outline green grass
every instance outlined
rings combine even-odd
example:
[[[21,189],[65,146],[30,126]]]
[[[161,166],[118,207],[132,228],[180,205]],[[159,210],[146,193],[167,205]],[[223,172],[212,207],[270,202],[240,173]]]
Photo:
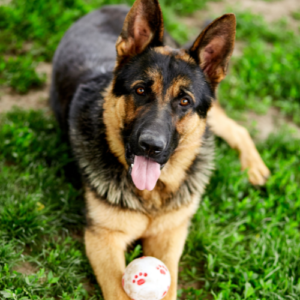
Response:
[[[162,3],[166,6],[170,7],[172,9],[177,13],[181,15],[188,14],[190,14],[197,10],[199,10],[205,8],[207,2],[219,2],[222,0],[204,0],[200,1],[194,0],[186,0],[178,1],[168,0],[164,0],[159,2]]]
[[[185,299],[203,299],[206,293],[213,295],[214,299],[296,299],[300,292],[300,235],[299,231],[300,215],[299,211],[300,201],[299,187],[300,181],[300,159],[299,140],[292,139],[286,132],[272,137],[259,147],[263,157],[273,174],[265,188],[258,189],[250,186],[245,172],[240,171],[240,165],[236,153],[219,140],[216,157],[216,170],[199,209],[194,218],[181,263],[183,270],[180,275],[180,281],[188,285],[195,281],[203,283],[203,291],[192,288],[179,290],[179,295],[184,295]],[[68,146],[63,140],[54,120],[40,112],[13,111],[1,117],[0,127],[0,198],[0,294],[7,299],[101,299],[101,294],[84,253],[82,235],[84,224],[82,192],[74,187],[68,177],[72,160]],[[30,263],[34,272],[28,276],[15,270],[25,262]],[[131,253],[126,254],[127,263],[142,253],[139,244]],[[90,294],[84,289],[83,284],[88,282],[93,288]]]
[[[283,21],[276,23],[272,26],[268,26],[262,17],[248,12],[237,12],[237,39],[243,41],[245,45],[242,56],[232,60],[232,67],[226,80],[221,83],[220,92],[220,99],[224,99],[223,105],[236,116],[242,112],[250,109],[263,114],[272,105],[279,107],[284,114],[292,117],[293,121],[300,125],[300,91],[299,87],[300,77],[300,43],[299,36],[288,29],[287,24]]]
[[[300,20],[300,11],[294,11],[296,12],[292,12],[292,17],[296,20]]]
[[[36,65],[36,61],[34,61],[30,55],[23,57],[11,57],[7,59],[0,58],[0,84],[6,85],[11,87],[15,90],[20,93],[26,93],[29,89],[34,88],[41,87],[44,83],[47,77],[38,75],[35,70]]]
[[[65,0],[59,0],[54,3],[50,1],[40,0],[31,1],[19,0],[14,0],[8,5],[0,5],[0,57],[4,57],[0,59],[0,84],[9,86],[19,92],[23,93],[27,92],[30,88],[41,86],[44,80],[38,76],[34,69],[35,64],[31,61],[50,61],[59,42],[65,32],[77,19],[91,11],[104,5],[111,4],[125,3],[130,5],[135,1],[131,0],[92,0],[88,1],[80,0],[73,1]],[[161,5],[164,13],[165,26],[178,42],[183,43],[187,41],[188,35],[186,27],[177,23],[175,13],[180,8],[181,13],[186,13],[190,12],[192,8],[202,7],[205,2],[193,0],[183,1],[174,3],[168,0],[161,1]],[[17,56],[16,58],[4,58],[5,54],[6,57]],[[18,69],[14,68],[16,64],[20,67]]]
[[[300,124],[300,90],[298,84],[300,81],[300,42],[286,42],[283,47],[281,43],[275,43],[271,46],[259,40],[252,43],[244,49],[242,56],[234,61],[234,65],[227,79],[221,85],[220,96],[229,101],[224,101],[227,106],[234,110],[242,110],[251,109],[260,112],[265,112],[268,107],[272,104],[281,108],[284,113],[293,117],[294,122]]]
[[[1,150],[0,167],[0,240],[2,255],[0,255],[0,288],[3,297],[14,299],[51,299],[59,295],[66,299],[81,299],[86,293],[81,284],[83,278],[87,277],[90,272],[88,263],[83,251],[83,244],[70,237],[70,234],[82,229],[84,217],[81,212],[82,202],[81,193],[72,186],[64,177],[64,168],[70,164],[71,158],[68,147],[61,139],[61,136],[53,120],[46,117],[41,112],[21,112],[15,111],[1,118],[0,146]],[[13,270],[13,266],[22,262],[29,262],[37,269],[36,273],[28,276],[22,275]],[[15,293],[14,298],[9,296],[9,293]]]
[[[216,170],[199,209],[194,218],[181,262],[180,283],[186,287],[178,291],[180,299],[195,300],[205,299],[226,300],[248,299],[253,300],[298,300],[300,293],[300,216],[299,212],[300,200],[300,158],[299,141],[285,131],[272,136],[257,148],[273,174],[264,188],[255,188],[248,183],[247,174],[241,171],[237,154],[221,141],[217,140]],[[73,158],[53,118],[36,111],[27,112],[16,110],[0,116],[0,299],[56,299],[103,299],[85,254],[83,245],[84,207],[82,192],[77,182],[68,175],[74,173]],[[237,39],[245,44],[242,57],[234,58],[227,79],[221,84],[220,97],[222,103],[232,115],[236,116],[250,109],[263,113],[272,105],[279,107],[282,113],[290,116],[300,125],[300,52],[299,35],[290,31],[287,24],[282,21],[271,26],[264,21],[263,17],[246,12],[237,12]],[[54,3],[43,0],[30,1],[14,0],[10,4],[0,7],[0,85],[10,86],[20,93],[42,86],[46,78],[35,73],[36,64],[41,61],[50,61],[57,44],[67,28],[81,16],[104,4],[125,2],[120,0],[59,0]],[[191,0],[175,1],[165,0],[161,2],[167,28],[179,42],[184,43],[188,37],[188,29],[176,22],[177,14],[186,14],[203,7],[208,0],[202,1]],[[143,253],[138,245],[125,255],[127,263]],[[201,283],[202,288],[190,287],[194,282]],[[22,273],[22,268],[28,268],[29,274]],[[297,19],[296,13],[292,16]]]
[[[246,42],[250,44],[257,40],[261,40],[265,42],[271,43],[278,42],[286,42],[290,40],[295,37],[294,31],[289,30],[286,22],[284,19],[274,23],[270,26],[264,19],[262,15],[258,14],[254,14],[248,11],[242,11],[233,9],[235,8],[230,8],[229,11],[233,11],[235,13],[237,21],[236,34],[237,40],[241,40]]]
[[[284,132],[275,136],[270,137],[265,143],[259,146],[260,153],[273,174],[265,188],[257,189],[250,186],[244,173],[239,170],[239,164],[235,154],[223,143],[219,143],[217,154],[217,169],[212,179],[200,208],[194,218],[190,234],[187,241],[182,261],[184,269],[180,277],[188,282],[197,281],[203,282],[204,290],[210,294],[214,295],[214,299],[295,299],[299,299],[300,289],[300,235],[299,231],[300,217],[299,209],[300,203],[299,185],[300,181],[300,159],[299,140],[294,140]],[[189,299],[202,299],[193,297]]]

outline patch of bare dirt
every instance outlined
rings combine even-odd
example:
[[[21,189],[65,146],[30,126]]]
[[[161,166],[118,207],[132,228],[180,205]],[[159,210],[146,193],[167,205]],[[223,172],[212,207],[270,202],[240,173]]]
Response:
[[[37,269],[28,262],[24,262],[19,265],[15,267],[14,266],[14,271],[16,271],[20,273],[28,276],[29,275],[35,274],[37,271]]]
[[[83,282],[82,285],[85,290],[86,290],[89,295],[93,295],[95,291],[95,287],[94,286],[91,282],[87,281],[85,282]]]
[[[11,0],[0,0],[0,5],[2,6],[7,5],[11,3]]]
[[[181,19],[187,26],[197,28],[203,28],[204,22],[208,19],[212,19],[225,13],[230,13],[233,9],[236,10],[250,11],[256,14],[262,14],[267,22],[274,22],[279,20],[283,18],[286,18],[290,27],[293,29],[298,30],[300,25],[300,22],[293,19],[292,17],[292,13],[300,10],[300,0],[288,0],[274,1],[268,2],[261,0],[225,0],[218,2],[209,2],[205,10],[198,11],[187,17]]]
[[[42,109],[50,113],[50,109],[48,103],[50,83],[52,70],[52,65],[49,63],[45,63],[43,62],[38,65],[37,69],[36,69],[38,73],[42,74],[46,74],[46,82],[44,87],[40,89],[36,90],[30,90],[26,95],[21,95],[15,92],[9,88],[0,88],[0,112],[5,112],[10,110],[14,107],[19,107],[25,109]]]
[[[246,116],[246,120],[238,123],[248,128],[254,128],[257,133],[255,137],[258,140],[263,140],[267,139],[270,134],[278,132],[284,127],[291,131],[292,135],[296,138],[300,138],[300,127],[294,124],[294,123],[283,116],[277,108],[271,107],[266,114],[262,115],[257,114],[253,112],[248,112]]]

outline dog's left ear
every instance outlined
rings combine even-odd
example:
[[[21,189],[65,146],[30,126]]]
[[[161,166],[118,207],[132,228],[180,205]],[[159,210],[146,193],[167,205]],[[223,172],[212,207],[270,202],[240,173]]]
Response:
[[[219,82],[223,80],[226,74],[228,63],[233,51],[234,47],[236,27],[236,19],[234,14],[225,14],[206,27],[198,37],[192,46],[189,50],[189,54],[193,57],[200,66],[214,91]]]
[[[136,0],[125,19],[122,31],[118,39],[116,45],[117,54],[119,62],[124,58],[133,56],[142,52],[149,46],[154,47],[163,45],[163,34],[164,30],[162,12],[158,0]]]

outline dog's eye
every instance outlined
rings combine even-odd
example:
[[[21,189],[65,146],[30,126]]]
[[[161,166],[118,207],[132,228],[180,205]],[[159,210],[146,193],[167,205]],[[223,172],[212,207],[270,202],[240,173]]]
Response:
[[[141,87],[139,87],[136,89],[136,93],[139,95],[144,95],[145,93],[145,89]]]
[[[184,98],[182,98],[180,102],[181,107],[182,106],[186,106],[190,104],[190,101],[188,99]]]

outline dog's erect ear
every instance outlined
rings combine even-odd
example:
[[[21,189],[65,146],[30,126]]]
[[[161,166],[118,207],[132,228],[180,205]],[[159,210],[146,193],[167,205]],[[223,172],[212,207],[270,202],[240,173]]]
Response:
[[[214,21],[203,30],[189,50],[190,55],[193,57],[200,66],[213,89],[215,89],[219,82],[225,78],[229,60],[234,48],[236,25],[236,19],[234,14],[226,14]]]
[[[161,46],[163,42],[163,21],[161,9],[157,0],[136,0],[126,17],[121,34],[118,39],[116,45],[118,60],[141,53],[148,46]]]

